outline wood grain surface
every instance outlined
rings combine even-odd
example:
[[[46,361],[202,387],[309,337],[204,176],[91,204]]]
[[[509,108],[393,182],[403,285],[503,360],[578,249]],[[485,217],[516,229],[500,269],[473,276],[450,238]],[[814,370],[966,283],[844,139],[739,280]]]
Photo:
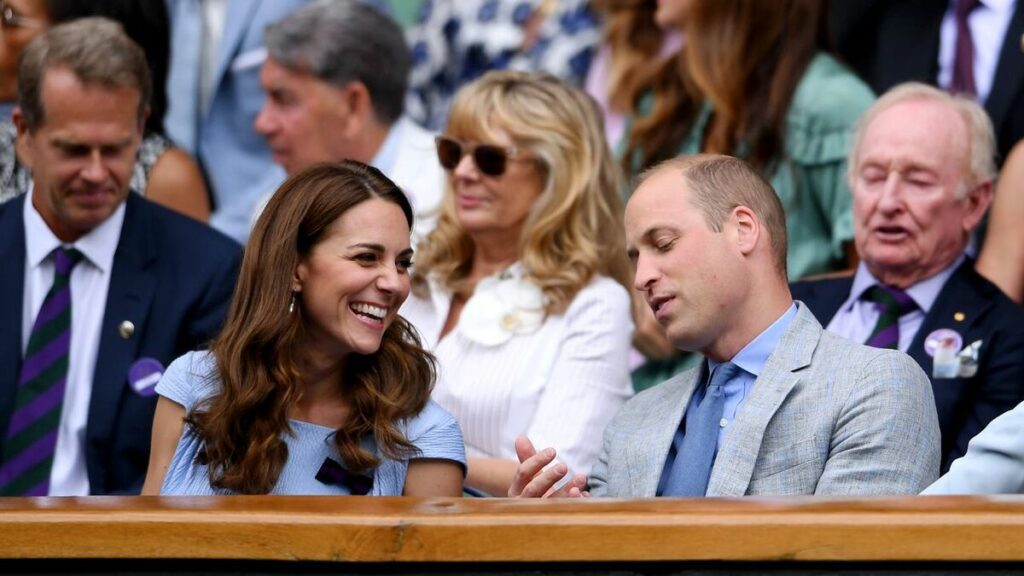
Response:
[[[23,498],[0,499],[0,558],[134,558],[445,562],[660,561],[701,560],[877,561],[1024,560],[1024,499],[1013,497],[928,497],[861,500],[808,498],[784,499],[695,499],[520,501],[501,499],[430,499],[346,497],[237,497],[209,498],[155,497]]]

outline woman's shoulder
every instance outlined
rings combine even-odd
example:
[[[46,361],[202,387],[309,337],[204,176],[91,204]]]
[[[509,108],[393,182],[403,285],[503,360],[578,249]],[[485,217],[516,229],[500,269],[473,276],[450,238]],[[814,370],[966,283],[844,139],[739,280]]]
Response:
[[[454,460],[465,464],[465,453],[464,442],[460,426],[455,418],[443,408],[430,399],[424,408],[415,416],[406,422],[405,434],[409,441],[415,445],[421,458],[438,458]]]
[[[814,164],[835,162],[845,159],[856,122],[876,99],[870,88],[852,72],[830,55],[822,53],[817,55],[810,64],[794,95],[787,118],[786,145],[788,157],[799,163]]]
[[[199,402],[213,395],[219,388],[219,382],[217,378],[216,361],[212,353],[208,351],[195,351],[186,353],[172,362],[167,368],[156,387],[157,394],[166,397],[190,410]]]
[[[874,102],[875,96],[870,87],[853,72],[829,54],[819,53],[810,63],[794,94],[789,113],[790,121],[806,125],[808,129],[818,129],[824,131],[837,128],[849,129],[867,108]]]

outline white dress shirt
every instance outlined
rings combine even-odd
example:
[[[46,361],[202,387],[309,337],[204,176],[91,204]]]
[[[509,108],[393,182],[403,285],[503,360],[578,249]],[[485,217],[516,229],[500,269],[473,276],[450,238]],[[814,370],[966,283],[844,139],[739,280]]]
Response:
[[[981,0],[979,5],[968,15],[968,26],[971,32],[974,50],[974,60],[973,65],[978,102],[985,102],[991,90],[1006,32],[1014,11],[1016,0]],[[941,25],[940,37],[938,86],[948,87],[952,77],[952,69],[955,52],[956,38],[955,0],[950,1]]]
[[[438,343],[450,307],[451,295],[438,283],[431,283],[429,297],[410,296],[400,313],[419,330],[425,346],[437,355],[440,370],[432,398],[456,417],[462,427],[468,457],[516,459],[514,438],[524,434],[538,447],[555,447],[561,460],[575,473],[589,473],[602,448],[604,428],[633,392],[627,364],[633,330],[630,297],[624,287],[608,277],[597,277],[578,293],[564,314],[553,316],[518,314],[512,301],[527,302],[530,298],[515,290],[516,282],[524,282],[520,267],[515,265],[503,273],[480,282],[461,313],[457,326]]]
[[[108,219],[71,245],[85,256],[72,271],[70,279],[72,324],[68,373],[50,481],[49,496],[84,496],[90,494],[85,454],[85,436],[89,405],[113,260],[124,220],[125,206],[123,202]],[[22,319],[22,356],[26,350],[34,321],[53,282],[54,266],[50,253],[63,243],[54,235],[32,203],[33,193],[30,189],[25,201],[24,216],[26,239],[25,285]]]

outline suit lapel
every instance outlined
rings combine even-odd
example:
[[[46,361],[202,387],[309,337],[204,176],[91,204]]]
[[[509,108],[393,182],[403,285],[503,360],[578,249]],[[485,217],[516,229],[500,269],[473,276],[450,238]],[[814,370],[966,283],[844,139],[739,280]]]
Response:
[[[220,43],[216,66],[214,70],[212,81],[213,87],[212,94],[216,94],[218,86],[223,79],[236,54],[239,46],[242,42],[244,34],[249,30],[250,24],[261,4],[261,0],[229,0],[222,39]],[[262,30],[258,31],[262,39]],[[209,108],[213,108],[212,104]]]
[[[0,432],[5,431],[13,407],[21,361],[24,284],[24,274],[26,253],[24,221],[22,216],[27,195],[23,194],[10,201],[0,216],[0,261],[7,270],[4,281],[0,281],[0,319],[0,362]]]
[[[102,327],[89,411],[87,436],[91,445],[106,445],[105,439],[109,437],[117,412],[120,396],[127,385],[127,373],[139,350],[156,285],[156,278],[153,266],[156,251],[150,231],[151,227],[149,207],[145,205],[145,201],[131,193],[128,197],[124,222],[113,264]],[[125,339],[118,331],[123,321],[130,321],[136,328],[131,336]],[[94,486],[98,486],[95,478],[89,478]]]
[[[705,373],[702,367],[685,372],[659,385],[665,387],[666,393],[652,409],[636,432],[635,437],[643,440],[636,442],[629,442],[627,446],[629,468],[630,494],[634,497],[654,497],[676,432],[680,426],[685,410],[698,383]]]
[[[957,268],[943,287],[929,312],[924,319],[911,344],[908,352],[931,378],[933,367],[933,359],[925,352],[924,344],[928,335],[938,329],[949,328],[964,337],[963,346],[971,344],[967,335],[973,332],[976,322],[992,304],[991,298],[978,290],[971,280],[974,263],[969,257]]]
[[[1021,91],[1021,85],[1024,80],[1024,54],[1022,54],[1022,35],[1024,35],[1024,3],[1018,1],[1008,27],[998,61],[991,89],[985,103],[985,107],[997,129],[1003,122],[1010,110],[1016,95]]]
[[[820,337],[821,329],[811,313],[805,306],[799,306],[798,313],[784,333],[753,387],[750,397],[745,400],[733,423],[733,429],[728,432],[714,463],[707,492],[707,496],[741,496],[746,494],[761,447],[766,428],[783,402],[801,379],[796,372],[810,365],[813,354]]]

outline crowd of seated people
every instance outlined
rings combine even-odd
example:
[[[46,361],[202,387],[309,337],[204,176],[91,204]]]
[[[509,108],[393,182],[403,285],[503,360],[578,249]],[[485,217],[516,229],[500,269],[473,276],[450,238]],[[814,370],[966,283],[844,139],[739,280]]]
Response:
[[[1024,8],[1015,3],[812,0],[651,0],[423,2],[419,14],[388,0],[4,0],[0,7],[0,255],[12,270],[0,283],[6,322],[0,325],[0,496],[293,494],[556,497],[656,497],[1024,493],[1024,237],[1024,129],[1022,99]]]

